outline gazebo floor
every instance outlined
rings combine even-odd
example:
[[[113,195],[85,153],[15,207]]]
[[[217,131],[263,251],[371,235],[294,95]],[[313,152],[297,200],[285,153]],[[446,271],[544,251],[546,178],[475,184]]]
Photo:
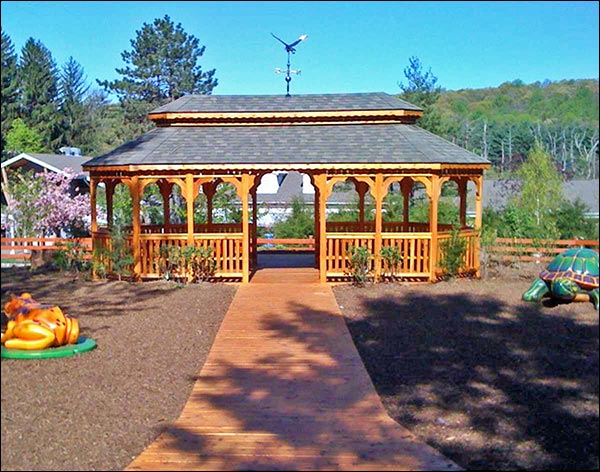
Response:
[[[168,425],[163,433],[128,466],[127,470],[461,470],[458,466],[416,437],[388,416],[359,357],[330,287],[318,282],[318,271],[310,268],[275,268],[257,270],[249,285],[241,285],[225,317],[206,361],[197,378],[190,397],[179,419]]]

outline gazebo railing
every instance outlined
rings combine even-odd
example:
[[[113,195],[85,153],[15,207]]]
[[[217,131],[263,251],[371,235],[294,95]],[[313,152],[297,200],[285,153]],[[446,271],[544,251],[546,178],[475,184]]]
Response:
[[[476,264],[478,235],[474,229],[464,229],[459,232],[459,236],[465,240],[466,240],[466,249],[463,258],[463,262],[461,272],[466,273],[474,271],[480,264]],[[440,264],[442,257],[444,242],[449,240],[451,236],[450,232],[438,233],[438,251],[437,260],[436,275],[441,275],[444,271]]]
[[[375,221],[355,222],[343,222],[331,221],[326,223],[326,229],[328,233],[351,233],[364,232],[371,233],[375,232]],[[388,233],[423,233],[429,231],[429,223],[413,222],[391,222],[383,221],[382,226],[383,232]],[[438,224],[438,231],[450,231],[453,226],[446,224]]]
[[[215,277],[242,277],[242,255],[243,233],[202,233],[194,235],[194,247],[212,248],[211,257],[216,265]],[[142,277],[146,278],[159,277],[161,273],[160,263],[161,259],[161,247],[166,246],[172,246],[183,247],[188,245],[187,234],[140,234],[141,272]]]
[[[403,260],[398,266],[394,276],[409,279],[426,279],[430,277],[431,271],[432,236],[430,232],[383,232],[382,237],[382,247],[398,247]],[[350,272],[348,253],[351,246],[366,246],[374,257],[375,232],[342,233],[328,232],[326,239],[326,265],[327,277],[335,278],[348,276]],[[460,230],[460,237],[467,241],[462,270],[466,273],[477,269],[476,258],[477,231],[471,229]],[[444,272],[440,265],[442,254],[442,242],[448,240],[451,236],[449,230],[438,233],[437,263],[435,270],[435,275],[440,275]],[[370,269],[374,271],[374,260],[372,260]]]
[[[243,232],[236,233],[223,232],[219,233],[194,233],[194,247],[212,248],[211,257],[215,262],[216,266],[215,277],[242,277],[242,258]],[[172,246],[183,247],[188,245],[188,239],[187,234],[181,233],[177,234],[171,233],[147,233],[140,235],[139,241],[140,247],[140,258],[141,270],[140,277],[145,278],[156,278],[161,276],[161,247],[166,246]],[[110,268],[110,262],[108,254],[112,246],[110,234],[105,228],[93,233],[93,244],[97,260],[104,263]],[[131,248],[132,243],[131,235],[126,235],[125,239]]]
[[[242,232],[242,227],[240,223],[214,223],[210,224],[204,223],[201,224],[197,223],[194,226],[194,233],[237,233]],[[187,233],[187,224],[183,223],[184,224],[170,224],[166,225],[156,224],[145,224],[141,226],[141,234],[176,234]],[[131,227],[127,227],[126,230],[131,231]]]

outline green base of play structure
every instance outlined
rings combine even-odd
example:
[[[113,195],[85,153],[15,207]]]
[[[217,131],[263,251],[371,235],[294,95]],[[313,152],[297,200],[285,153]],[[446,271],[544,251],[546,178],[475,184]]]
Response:
[[[8,349],[3,346],[1,348],[1,358],[22,359],[34,359],[57,358],[66,357],[89,351],[96,347],[96,342],[90,338],[80,337],[79,338],[76,344],[70,344],[58,347],[54,347],[41,350]]]

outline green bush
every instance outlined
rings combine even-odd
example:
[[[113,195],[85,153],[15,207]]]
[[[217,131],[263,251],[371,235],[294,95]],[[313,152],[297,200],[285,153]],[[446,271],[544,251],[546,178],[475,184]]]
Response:
[[[383,266],[383,275],[389,277],[393,280],[397,278],[400,266],[403,260],[403,256],[401,255],[400,250],[397,246],[385,246],[381,248],[380,254],[382,258]]]
[[[372,255],[367,246],[350,246],[346,254],[348,262],[348,273],[353,279],[354,284],[360,286],[364,286],[370,278],[371,270],[371,265]]]
[[[90,265],[85,259],[85,255],[87,254],[87,249],[78,241],[68,241],[64,243],[61,242],[57,244],[57,249],[54,257],[53,264],[61,271],[69,271],[80,272],[89,269]]]
[[[449,239],[445,240],[440,243],[441,255],[440,266],[444,272],[444,278],[451,278],[459,274],[460,270],[463,266],[464,257],[467,247],[467,240],[460,236],[460,225],[453,225],[452,228]]]
[[[176,246],[162,246],[160,250],[160,259],[159,268],[161,276],[168,280],[177,280],[186,283],[208,280],[215,275],[217,265],[212,253],[213,249],[210,247],[205,248],[186,245],[182,247]]]

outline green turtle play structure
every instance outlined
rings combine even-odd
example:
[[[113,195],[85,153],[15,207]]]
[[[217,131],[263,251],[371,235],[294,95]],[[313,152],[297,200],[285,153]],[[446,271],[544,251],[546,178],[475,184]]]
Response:
[[[540,272],[539,277],[534,281],[529,289],[521,296],[524,301],[539,301],[546,295],[558,300],[567,301],[585,301],[590,300],[598,311],[599,307],[599,253],[591,249],[579,247],[569,249],[556,256],[545,269]]]

